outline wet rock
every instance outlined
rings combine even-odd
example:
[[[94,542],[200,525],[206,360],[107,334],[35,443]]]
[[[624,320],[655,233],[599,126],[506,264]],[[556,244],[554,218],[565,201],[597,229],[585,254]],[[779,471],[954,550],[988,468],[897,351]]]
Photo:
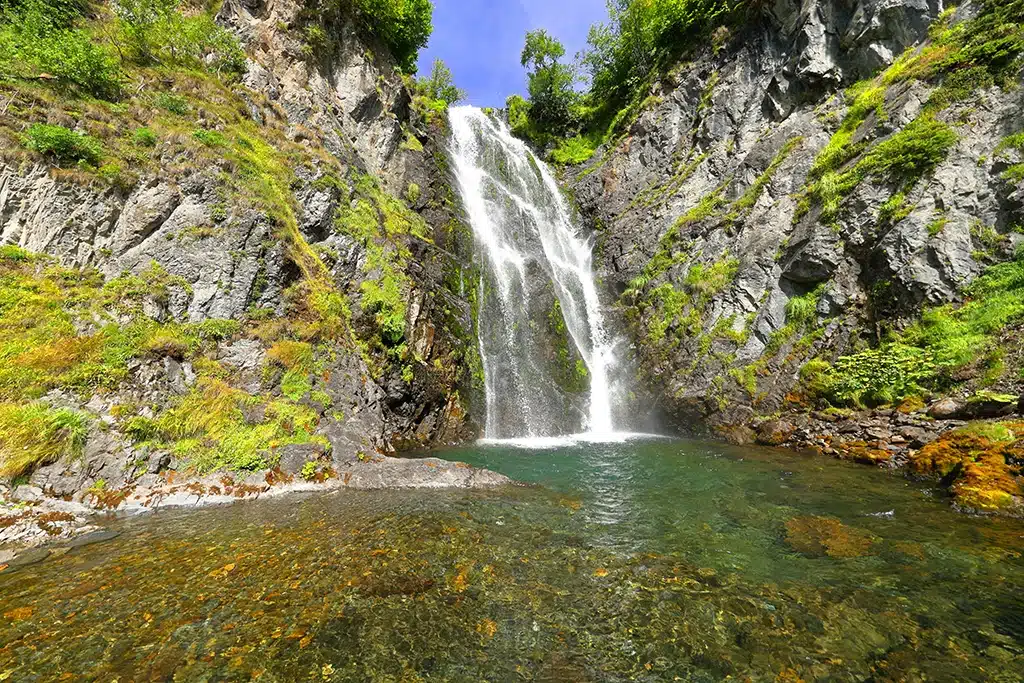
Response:
[[[757,443],[770,446],[779,446],[785,443],[791,438],[795,431],[795,427],[789,422],[781,420],[770,420],[759,427],[757,433]]]
[[[67,547],[72,548],[78,548],[86,546],[111,540],[120,536],[120,532],[109,530],[100,530],[84,534],[73,539],[69,542]]]
[[[29,566],[44,561],[51,555],[51,550],[44,548],[32,548],[19,553],[7,563],[9,569]]]
[[[500,474],[487,470],[478,469],[462,463],[455,463],[431,458],[425,459],[402,459],[379,457],[363,462],[350,463],[337,473],[345,487],[361,489],[408,488],[483,488],[511,484],[512,480]]]
[[[952,417],[959,419],[988,419],[1008,416],[1014,414],[1017,410],[1019,399],[1016,395],[1004,395],[984,393],[971,397],[959,412]]]
[[[1014,424],[988,423],[972,423],[966,427],[946,432],[911,456],[908,463],[911,471],[919,475],[936,478],[949,487],[957,506],[974,510],[1010,514],[1024,514],[1024,495],[1017,478],[1024,474],[1024,455]]]
[[[321,458],[323,454],[323,448],[316,444],[302,444],[285,446],[278,449],[278,453],[280,457],[279,463],[279,467],[282,472],[291,475],[299,474],[307,462],[313,462]]]
[[[720,435],[729,443],[740,446],[754,444],[757,440],[757,433],[752,429],[745,425],[732,425],[719,428]]]
[[[795,550],[811,556],[827,556],[835,558],[848,559],[867,555],[876,539],[867,531],[844,525],[840,520],[829,517],[801,516],[792,518],[786,522],[786,543]]]
[[[912,448],[919,449],[935,440],[939,436],[936,432],[919,427],[911,426],[900,428],[900,433],[907,441]]]
[[[951,398],[945,398],[935,402],[929,407],[928,412],[929,416],[936,419],[951,419],[960,414],[963,409],[964,404]]]
[[[157,474],[167,468],[168,468],[171,462],[171,457],[170,453],[163,451],[154,451],[149,457],[147,461],[147,474]]]

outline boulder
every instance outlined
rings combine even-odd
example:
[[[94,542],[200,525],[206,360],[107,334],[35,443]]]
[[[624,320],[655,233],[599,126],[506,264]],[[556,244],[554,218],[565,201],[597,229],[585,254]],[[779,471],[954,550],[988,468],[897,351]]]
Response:
[[[783,420],[771,420],[764,423],[758,428],[756,438],[757,443],[769,446],[779,446],[785,443],[791,438],[794,433],[796,428],[790,423]]]
[[[933,418],[938,419],[954,419],[959,415],[963,408],[963,404],[951,398],[944,398],[933,403],[928,410],[928,415]]]

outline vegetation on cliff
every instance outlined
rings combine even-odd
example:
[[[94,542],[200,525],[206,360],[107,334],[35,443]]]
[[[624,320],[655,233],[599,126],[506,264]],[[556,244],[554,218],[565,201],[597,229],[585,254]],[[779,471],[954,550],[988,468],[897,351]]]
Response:
[[[561,43],[542,29],[527,34],[522,63],[529,67],[529,101],[515,96],[508,101],[510,119],[517,134],[539,145],[555,142],[557,147],[551,158],[557,163],[581,163],[589,158],[597,148],[628,128],[645,104],[651,84],[688,53],[710,42],[719,47],[730,35],[730,27],[748,21],[759,12],[759,3],[746,0],[618,0],[609,3],[609,22],[591,27],[586,48],[573,64],[562,63],[565,52]],[[586,93],[580,94],[573,85],[583,80],[590,86]]]
[[[106,191],[123,201],[143,182],[184,183],[204,168],[204,186],[213,196],[198,223],[166,236],[168,240],[224,250],[220,237],[247,221],[269,222],[271,237],[256,245],[261,266],[246,300],[252,307],[234,320],[187,321],[191,286],[158,264],[105,279],[96,268],[71,268],[11,245],[0,250],[0,478],[11,478],[80,448],[84,433],[113,428],[144,451],[167,450],[183,465],[201,473],[221,469],[250,471],[275,465],[278,448],[299,443],[324,453],[323,420],[343,420],[327,390],[333,362],[356,353],[376,380],[390,374],[412,383],[415,365],[427,363],[413,352],[407,315],[414,288],[409,273],[411,250],[431,244],[430,229],[402,200],[388,193],[355,159],[329,153],[320,131],[293,126],[279,106],[238,82],[247,62],[238,39],[214,22],[215,6],[187,7],[174,0],[123,0],[91,5],[70,0],[13,0],[0,4],[0,157],[9,164],[45,164],[54,180]],[[429,0],[364,0],[357,3],[355,19],[385,43],[408,71],[430,32]],[[344,285],[333,272],[340,255],[325,247],[313,248],[300,228],[303,212],[298,193],[325,192],[336,210],[335,231],[358,244],[362,272],[353,286]],[[223,346],[243,339],[255,343],[264,367],[258,391],[215,359]],[[413,84],[418,98],[439,109],[463,97],[440,62],[428,79]],[[188,366],[188,388],[168,397],[139,377],[140,367],[169,367]],[[64,413],[54,389],[81,406],[96,394],[115,401],[113,422],[96,420],[90,411]],[[289,269],[268,309],[266,262],[283,255]],[[336,3],[326,23],[351,11],[347,3]],[[92,260],[102,264],[116,255],[100,248]],[[408,202],[418,202],[420,187],[409,185]],[[138,401],[139,391],[156,391],[151,400]]]
[[[244,330],[238,321],[209,319],[199,323],[160,322],[143,312],[148,307],[165,305],[172,292],[188,286],[155,264],[138,276],[126,275],[106,281],[96,270],[62,267],[51,259],[8,246],[0,252],[0,478],[16,477],[60,456],[80,453],[91,420],[83,413],[64,408],[52,408],[36,401],[52,389],[60,389],[86,400],[96,393],[116,395],[130,378],[130,366],[169,359],[192,363],[199,377],[195,388],[159,411],[153,419],[150,403],[121,403],[117,411],[117,425],[134,440],[170,450],[199,472],[217,469],[252,470],[274,465],[273,449],[292,443],[314,443],[326,448],[323,438],[314,436],[315,428],[331,402],[323,393],[319,412],[304,403],[319,396],[309,381],[315,371],[312,347],[308,345],[308,363],[290,384],[300,380],[307,388],[301,392],[288,391],[288,376],[268,385],[267,394],[251,394],[229,386],[227,370],[209,358],[221,343],[238,337]],[[268,351],[268,364],[284,356],[273,348]],[[259,323],[249,323],[244,333],[259,334]],[[275,399],[271,393],[279,385],[284,396]],[[322,347],[315,355],[321,359],[328,350]]]

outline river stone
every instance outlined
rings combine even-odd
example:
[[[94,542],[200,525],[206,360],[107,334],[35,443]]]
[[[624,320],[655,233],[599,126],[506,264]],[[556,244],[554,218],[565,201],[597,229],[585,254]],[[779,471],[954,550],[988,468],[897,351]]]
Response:
[[[44,561],[51,555],[51,550],[44,548],[31,548],[20,553],[7,563],[9,568],[15,568],[24,567]]]
[[[971,398],[959,413],[953,416],[960,419],[983,419],[1004,417],[1014,414],[1017,410],[1019,398],[1014,395],[998,395],[984,394]]]
[[[365,462],[349,463],[338,472],[345,487],[359,489],[414,488],[483,488],[514,483],[507,477],[489,470],[476,468],[460,463],[454,463],[434,458],[420,459],[405,459],[378,457]]]
[[[73,539],[66,546],[70,548],[77,548],[108,541],[120,536],[120,532],[111,530],[99,530],[84,534]]]
[[[933,418],[938,419],[951,419],[960,414],[963,408],[963,404],[951,398],[944,398],[932,404],[928,410],[928,415]]]
[[[795,427],[791,423],[781,420],[771,420],[761,425],[757,432],[757,442],[763,445],[774,446],[780,446],[789,440],[795,431]]]
[[[281,471],[287,474],[294,475],[300,473],[307,462],[316,461],[323,454],[323,450],[319,445],[313,444],[295,444],[282,447],[276,450],[280,457],[279,462],[279,467]]]

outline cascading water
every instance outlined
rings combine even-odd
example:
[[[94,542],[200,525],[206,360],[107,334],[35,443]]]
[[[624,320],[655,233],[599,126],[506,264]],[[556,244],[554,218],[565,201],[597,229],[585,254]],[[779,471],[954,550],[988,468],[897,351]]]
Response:
[[[456,180],[478,245],[489,270],[479,283],[479,344],[484,367],[487,404],[486,437],[490,439],[538,439],[583,431],[592,439],[615,437],[614,407],[618,402],[612,379],[615,366],[614,341],[606,328],[592,270],[591,244],[579,236],[575,217],[548,168],[501,122],[473,107],[455,107],[450,110]],[[562,330],[560,316],[573,349],[586,368],[575,371],[590,380],[586,405],[582,405],[553,378],[551,359],[566,363],[567,351],[552,351],[551,325]]]

